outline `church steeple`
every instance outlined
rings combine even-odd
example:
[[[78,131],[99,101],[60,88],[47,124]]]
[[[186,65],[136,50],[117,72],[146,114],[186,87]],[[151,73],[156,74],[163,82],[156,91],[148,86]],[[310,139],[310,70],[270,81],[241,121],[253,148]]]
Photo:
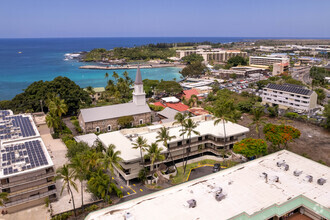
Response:
[[[137,69],[136,76],[134,86],[133,99],[133,103],[135,103],[137,105],[146,105],[146,99],[145,95],[146,95],[143,89],[143,85],[141,73],[140,68],[140,66],[139,65]]]

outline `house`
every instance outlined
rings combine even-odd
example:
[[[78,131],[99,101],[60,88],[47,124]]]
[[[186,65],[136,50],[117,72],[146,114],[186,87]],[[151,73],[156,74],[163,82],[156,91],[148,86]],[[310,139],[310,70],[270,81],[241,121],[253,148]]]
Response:
[[[157,112],[157,114],[160,119],[161,123],[163,123],[172,122],[176,120],[174,119],[176,114],[180,112],[178,111],[168,107],[167,107],[161,111]]]
[[[90,96],[92,99],[92,101],[97,101],[102,95],[105,91],[105,88],[103,87],[94,87],[93,90],[95,92],[94,94],[90,94]],[[89,91],[85,88],[84,90],[88,92]]]
[[[138,67],[134,84],[133,101],[128,103],[112,105],[92,108],[81,109],[78,117],[80,126],[85,133],[96,132],[107,132],[120,129],[121,128],[117,120],[126,116],[132,116],[132,126],[134,126],[151,123],[151,111],[149,107],[146,102],[146,95],[143,89],[142,77],[141,76],[140,68]]]

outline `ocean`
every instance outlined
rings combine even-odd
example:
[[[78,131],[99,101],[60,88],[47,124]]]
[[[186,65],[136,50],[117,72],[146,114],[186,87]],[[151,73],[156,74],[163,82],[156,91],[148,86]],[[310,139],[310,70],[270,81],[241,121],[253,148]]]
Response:
[[[130,47],[154,43],[198,42],[206,41],[223,43],[243,41],[245,38],[202,37],[168,37],[164,38],[156,37],[152,38],[148,37],[141,37],[139,38],[50,38],[26,39],[0,39],[0,100],[7,100],[11,99],[16,95],[22,92],[27,86],[36,81],[42,80],[47,81],[51,80],[58,76],[66,76],[83,88],[89,86],[95,87],[106,86],[106,81],[104,77],[106,70],[93,70],[79,69],[79,66],[87,64],[73,60],[65,60],[64,54],[85,51],[89,51],[95,48],[100,48],[111,49],[117,47]],[[143,79],[159,79],[170,80],[174,78],[179,79],[180,77],[179,68],[171,67],[167,68],[141,69]],[[136,70],[127,70],[130,77],[134,79]],[[122,74],[126,70],[116,70],[117,74]],[[108,71],[111,77],[112,72]]]

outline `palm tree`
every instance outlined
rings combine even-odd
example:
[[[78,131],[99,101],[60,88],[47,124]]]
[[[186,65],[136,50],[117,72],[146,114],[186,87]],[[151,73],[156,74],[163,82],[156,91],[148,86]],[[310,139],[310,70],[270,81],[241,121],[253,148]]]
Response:
[[[60,131],[62,131],[62,127],[61,120],[62,115],[67,113],[68,109],[67,104],[66,106],[65,101],[58,96],[54,96],[53,99],[48,102],[48,108],[50,112],[59,117],[60,126],[59,124]]]
[[[141,161],[143,168],[144,175],[146,175],[145,171],[144,160],[142,154],[142,152],[146,150],[147,144],[147,140],[141,136],[139,136],[133,144],[134,145],[133,149],[139,149],[140,151]]]
[[[232,103],[233,105],[232,100],[222,100],[222,102],[218,102],[214,110],[214,115],[218,118],[214,121],[214,125],[216,125],[220,123],[221,122],[223,123],[224,139],[224,148],[226,148],[226,123],[229,121],[235,121],[235,117],[233,113],[236,110],[233,110]]]
[[[108,81],[109,75],[106,71],[105,76],[105,78],[107,82],[108,85]]]
[[[8,197],[8,193],[4,192],[0,193],[0,206],[5,206],[5,203],[4,202],[9,200]]]
[[[51,112],[49,112],[46,116],[46,123],[48,127],[53,129],[55,131],[59,128],[60,124],[60,120],[58,116]]]
[[[73,158],[72,157],[71,164],[68,165],[75,171],[74,177],[75,181],[77,179],[80,181],[81,185],[81,198],[82,204],[81,206],[83,211],[84,211],[83,194],[84,188],[83,181],[88,178],[87,177],[88,170],[87,169],[87,164],[82,155],[80,154],[78,154],[78,155]]]
[[[111,182],[110,177],[106,174],[104,173],[102,169],[98,169],[97,171],[92,173],[91,176],[91,177],[88,181],[88,186],[92,193],[98,197],[100,199],[104,199],[107,203],[110,199],[110,198],[109,194],[112,190],[110,182]]]
[[[108,168],[110,171],[111,175],[114,175],[114,167],[120,167],[120,166],[119,162],[123,160],[122,159],[119,155],[122,153],[119,151],[115,151],[116,146],[114,144],[110,144],[103,157],[103,158],[100,159],[101,164],[103,165],[103,169],[107,170]]]
[[[106,149],[102,143],[101,141],[97,140],[96,140],[93,145],[93,150],[94,148],[96,152],[98,152],[102,153],[106,151]]]
[[[261,117],[264,115],[264,107],[262,106],[257,106],[252,109],[253,118],[252,116],[252,124],[251,122],[249,126],[254,125],[256,126],[256,132],[258,135],[259,140],[260,138],[260,126],[267,124],[265,123],[265,119]]]
[[[55,180],[62,179],[63,179],[62,189],[61,190],[60,195],[62,195],[63,191],[65,188],[67,189],[69,194],[71,194],[71,198],[73,203],[73,207],[75,216],[76,216],[76,210],[75,206],[74,199],[71,187],[73,187],[78,193],[78,189],[76,184],[74,181],[76,173],[74,169],[70,168],[70,166],[66,164],[63,165],[63,166],[57,169],[56,173]]]
[[[187,134],[187,137],[189,137],[189,148],[187,150],[186,162],[184,166],[184,173],[185,173],[188,160],[190,149],[191,151],[191,137],[192,133],[197,134],[195,135],[200,135],[200,133],[194,129],[198,128],[197,127],[198,125],[199,124],[195,122],[190,118],[186,120],[183,125],[184,129],[182,132],[182,133]]]
[[[87,88],[86,86],[86,90],[89,94],[90,95],[94,95],[95,93],[95,92],[92,86],[88,86]]]
[[[154,143],[151,143],[151,145],[148,145],[147,152],[148,153],[144,156],[146,159],[150,159],[151,163],[151,166],[150,171],[156,161],[162,161],[166,158],[165,157],[161,152],[163,149],[162,147],[158,147],[158,145],[155,141]],[[156,170],[157,172],[157,167]]]
[[[112,77],[115,78],[116,83],[117,83],[119,76],[114,70]]]
[[[174,121],[173,125],[176,124],[180,124],[181,126],[181,130],[179,131],[183,132],[184,128],[183,129],[183,125],[188,116],[188,114],[184,113],[183,114],[179,112],[175,115],[175,118],[174,116],[175,122]],[[182,142],[184,139],[184,134],[186,133],[181,133],[180,136],[182,136]],[[183,147],[182,156],[182,160],[184,157],[184,149]],[[184,159],[183,161],[183,167],[184,165]]]
[[[172,161],[173,166],[174,164],[176,171],[177,169],[176,164],[174,162],[168,143],[170,141],[174,138],[176,138],[176,136],[170,136],[169,131],[167,128],[163,127],[157,132],[158,136],[155,138],[157,138],[157,142],[161,142],[162,141],[165,148],[167,148],[167,150],[169,153],[170,157]]]
[[[102,153],[98,152],[95,150],[91,150],[84,152],[83,157],[83,158],[86,162],[87,170],[90,171],[97,170],[99,167],[100,158],[102,157]]]

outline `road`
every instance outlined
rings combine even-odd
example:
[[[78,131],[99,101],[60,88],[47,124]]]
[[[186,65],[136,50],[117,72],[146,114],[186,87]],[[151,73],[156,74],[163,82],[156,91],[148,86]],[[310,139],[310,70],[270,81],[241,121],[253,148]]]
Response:
[[[310,67],[293,67],[295,68],[291,68],[290,71],[293,78],[294,79],[304,82],[306,84],[310,84],[311,82],[311,78],[309,77],[310,75]]]

